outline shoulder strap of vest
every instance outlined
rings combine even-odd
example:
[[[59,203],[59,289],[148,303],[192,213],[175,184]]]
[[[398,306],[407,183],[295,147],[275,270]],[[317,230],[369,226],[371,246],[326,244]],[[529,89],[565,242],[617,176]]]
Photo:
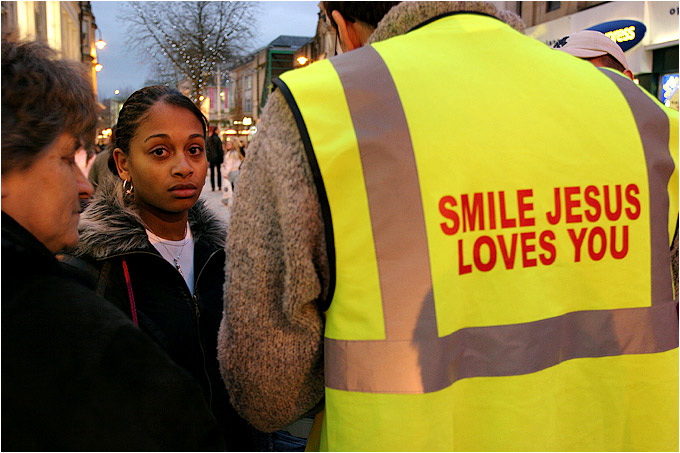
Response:
[[[650,196],[651,264],[651,278],[652,304],[659,304],[673,299],[673,289],[671,281],[671,268],[670,255],[667,251],[672,242],[669,237],[669,218],[668,207],[670,203],[667,190],[668,182],[675,168],[669,148],[669,120],[664,110],[645,94],[642,90],[629,79],[611,70],[599,69],[603,74],[610,78],[625,98],[635,121],[641,141],[648,170],[648,181]]]
[[[314,183],[316,187],[324,223],[324,227],[326,246],[330,273],[328,291],[326,297],[317,301],[317,305],[321,312],[327,311],[330,306],[334,293],[336,284],[336,269],[335,250],[333,228],[329,204],[323,180],[307,129],[298,106],[289,88],[281,79],[277,78],[272,82],[276,87],[280,89],[290,108],[298,127],[305,151],[312,173]]]

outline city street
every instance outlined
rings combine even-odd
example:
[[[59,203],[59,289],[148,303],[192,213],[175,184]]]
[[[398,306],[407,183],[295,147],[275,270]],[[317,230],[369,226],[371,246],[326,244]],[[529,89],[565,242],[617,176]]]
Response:
[[[206,201],[207,206],[224,220],[228,222],[230,217],[230,211],[222,202],[222,191],[215,190],[215,192],[211,191],[210,178],[209,170],[200,198]]]

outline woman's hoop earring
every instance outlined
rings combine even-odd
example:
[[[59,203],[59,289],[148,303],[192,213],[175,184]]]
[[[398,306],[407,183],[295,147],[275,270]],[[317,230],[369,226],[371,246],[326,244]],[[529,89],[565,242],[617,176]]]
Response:
[[[128,196],[133,196],[134,191],[134,187],[132,182],[130,181],[132,180],[124,180],[123,183],[123,189],[124,193]]]

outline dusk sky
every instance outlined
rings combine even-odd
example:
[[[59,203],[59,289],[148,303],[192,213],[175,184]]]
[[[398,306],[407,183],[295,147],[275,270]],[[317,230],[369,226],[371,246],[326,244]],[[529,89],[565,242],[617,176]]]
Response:
[[[92,8],[99,31],[107,46],[98,52],[98,60],[104,67],[98,74],[98,96],[100,100],[112,96],[116,89],[123,90],[127,88],[134,90],[142,88],[151,71],[151,63],[142,62],[136,52],[128,50],[125,45],[127,24],[118,17],[123,1],[91,1]],[[256,32],[257,37],[252,44],[253,50],[264,46],[280,35],[314,36],[318,19],[318,0],[312,1],[267,1],[257,2],[260,10]]]

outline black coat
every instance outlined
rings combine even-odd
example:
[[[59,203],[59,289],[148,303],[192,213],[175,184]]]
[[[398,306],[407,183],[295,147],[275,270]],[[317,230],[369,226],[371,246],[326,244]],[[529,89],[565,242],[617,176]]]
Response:
[[[224,153],[222,147],[222,143],[218,135],[214,134],[209,137],[207,143],[207,158],[209,162],[215,164],[219,164],[223,163],[224,159]]]
[[[184,279],[175,268],[162,257],[149,241],[143,223],[133,210],[119,204],[114,194],[116,189],[109,186],[102,189],[83,215],[81,221],[81,238],[76,254],[93,265],[99,272],[99,279],[104,297],[131,317],[131,309],[122,261],[127,263],[140,328],[151,335],[173,360],[191,374],[201,386],[205,398],[222,429],[229,450],[248,451],[253,449],[250,427],[232,408],[219,368],[217,357],[217,335],[222,318],[226,227],[200,200],[189,212],[189,222],[194,242],[194,297],[190,292]]]
[[[71,275],[39,241],[3,211],[2,225],[2,450],[32,450],[43,451],[66,450],[223,450],[225,446],[216,423],[201,395],[201,390],[190,376],[167,357],[165,353],[121,312]]]

